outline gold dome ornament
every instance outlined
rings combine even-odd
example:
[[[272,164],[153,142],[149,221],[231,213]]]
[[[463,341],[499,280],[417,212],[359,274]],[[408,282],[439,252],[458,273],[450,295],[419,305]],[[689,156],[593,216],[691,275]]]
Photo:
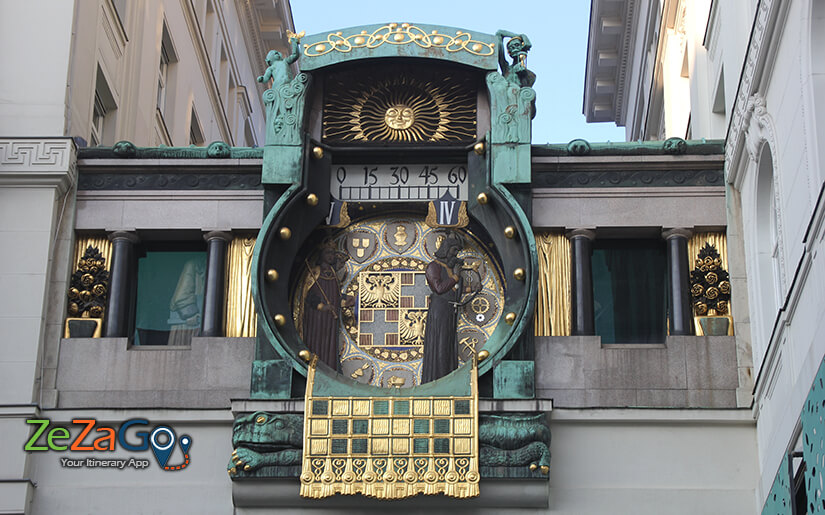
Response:
[[[512,226],[509,226],[505,227],[504,232],[505,237],[509,239],[513,239],[516,233],[515,228]]]
[[[511,325],[515,322],[516,318],[516,314],[514,312],[510,312],[505,315],[505,322],[510,325]]]
[[[279,278],[279,274],[277,270],[275,269],[269,269],[266,274],[267,281],[272,282],[276,282]]]
[[[521,281],[525,279],[526,274],[524,269],[519,267],[514,270],[513,275],[515,279]]]
[[[483,361],[489,357],[489,352],[486,350],[482,350],[478,352],[477,357],[477,358],[479,362]]]
[[[306,362],[309,362],[312,356],[311,352],[308,350],[304,349],[298,352],[298,354],[299,358]]]
[[[306,204],[312,207],[317,206],[319,201],[318,196],[313,193],[309,193],[306,197]]]
[[[280,238],[283,240],[288,240],[290,239],[292,235],[292,231],[287,227],[282,227],[279,232]]]
[[[489,200],[487,194],[483,192],[482,192],[477,195],[477,202],[482,205],[486,205],[487,204]]]
[[[275,321],[276,326],[280,327],[284,326],[286,322],[286,318],[281,314],[277,314],[273,317],[274,323]]]
[[[473,148],[474,152],[478,155],[484,155],[485,151],[485,146],[483,142],[479,142],[475,144]]]

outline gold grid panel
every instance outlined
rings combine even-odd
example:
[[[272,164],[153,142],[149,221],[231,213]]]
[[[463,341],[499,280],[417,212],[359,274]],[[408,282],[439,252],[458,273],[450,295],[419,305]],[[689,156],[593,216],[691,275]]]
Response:
[[[346,456],[362,455],[405,456],[466,455],[472,452],[476,435],[471,396],[451,398],[406,398],[360,399],[317,398],[312,400],[308,421],[309,433],[309,456],[337,455]]]
[[[307,433],[301,480],[301,495],[308,497],[322,497],[336,493],[357,493],[387,499],[405,497],[410,495],[443,493],[457,497],[477,496],[478,475],[477,408],[472,396],[454,397],[308,398],[306,412]]]

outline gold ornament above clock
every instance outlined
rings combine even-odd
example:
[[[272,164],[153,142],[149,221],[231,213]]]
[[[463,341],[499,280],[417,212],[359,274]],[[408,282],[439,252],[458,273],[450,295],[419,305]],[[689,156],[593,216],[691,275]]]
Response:
[[[476,137],[476,81],[468,74],[451,72],[447,74],[438,66],[411,71],[409,66],[383,67],[368,75],[343,72],[327,77],[323,127],[324,140],[331,143],[367,143],[371,142],[392,143],[471,143]]]

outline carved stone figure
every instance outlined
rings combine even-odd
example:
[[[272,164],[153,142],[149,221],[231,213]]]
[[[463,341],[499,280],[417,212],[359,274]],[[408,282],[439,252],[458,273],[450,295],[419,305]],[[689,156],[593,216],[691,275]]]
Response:
[[[500,42],[499,47],[499,61],[503,75],[508,81],[517,86],[522,87],[532,87],[536,79],[536,74],[526,68],[526,58],[529,51],[533,46],[525,34],[518,34],[504,30],[500,30],[495,33]],[[512,64],[508,63],[504,54],[505,48],[507,53],[512,60]],[[505,37],[510,38],[507,42],[505,47],[504,41]]]
[[[550,459],[550,430],[546,423],[545,414],[540,413],[533,415],[520,414],[502,415],[481,415],[479,421],[479,458],[481,466],[494,467],[527,467],[531,470],[539,470],[546,475],[549,471]]]
[[[432,292],[427,313],[423,345],[422,384],[443,377],[456,369],[458,364],[456,338],[456,304],[460,299],[462,290],[461,269],[463,263],[457,254],[462,249],[462,243],[455,235],[449,235],[434,253],[435,259],[427,265],[425,274],[427,283]]]
[[[236,418],[233,427],[233,453],[227,468],[231,476],[241,471],[254,472],[266,466],[288,466],[301,464],[303,440],[303,416],[298,414],[276,414],[265,412],[258,412]]]
[[[300,329],[305,343],[312,352],[318,355],[320,361],[335,369],[339,369],[338,342],[340,306],[352,304],[352,299],[341,297],[341,283],[344,279],[346,255],[337,251],[333,243],[329,242],[321,250],[314,265],[307,264],[309,274],[302,290],[302,306],[303,310]]]

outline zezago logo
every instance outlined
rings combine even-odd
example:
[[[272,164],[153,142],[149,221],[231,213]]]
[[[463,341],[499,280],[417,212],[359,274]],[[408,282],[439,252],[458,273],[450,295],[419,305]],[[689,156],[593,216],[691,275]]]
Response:
[[[76,452],[87,451],[114,452],[118,445],[127,451],[141,452],[151,448],[160,467],[167,471],[177,471],[186,468],[190,462],[189,449],[192,442],[190,435],[181,435],[179,439],[176,433],[170,426],[157,425],[152,431],[140,430],[149,425],[149,421],[145,419],[131,419],[123,422],[118,429],[106,426],[98,426],[96,419],[73,419],[72,424],[79,426],[81,431],[73,437],[68,428],[61,426],[51,426],[50,419],[27,419],[25,423],[37,426],[32,436],[24,446],[25,451],[39,452],[48,451],[72,451]],[[167,465],[174,450],[174,444],[178,443],[183,455],[183,462],[178,465]],[[101,460],[87,459],[89,466],[116,466],[123,469],[122,460],[106,460],[106,464],[101,465]],[[127,432],[133,425],[135,432],[127,436]],[[69,462],[67,466],[82,466],[84,465]],[[142,460],[147,466],[149,460]]]

